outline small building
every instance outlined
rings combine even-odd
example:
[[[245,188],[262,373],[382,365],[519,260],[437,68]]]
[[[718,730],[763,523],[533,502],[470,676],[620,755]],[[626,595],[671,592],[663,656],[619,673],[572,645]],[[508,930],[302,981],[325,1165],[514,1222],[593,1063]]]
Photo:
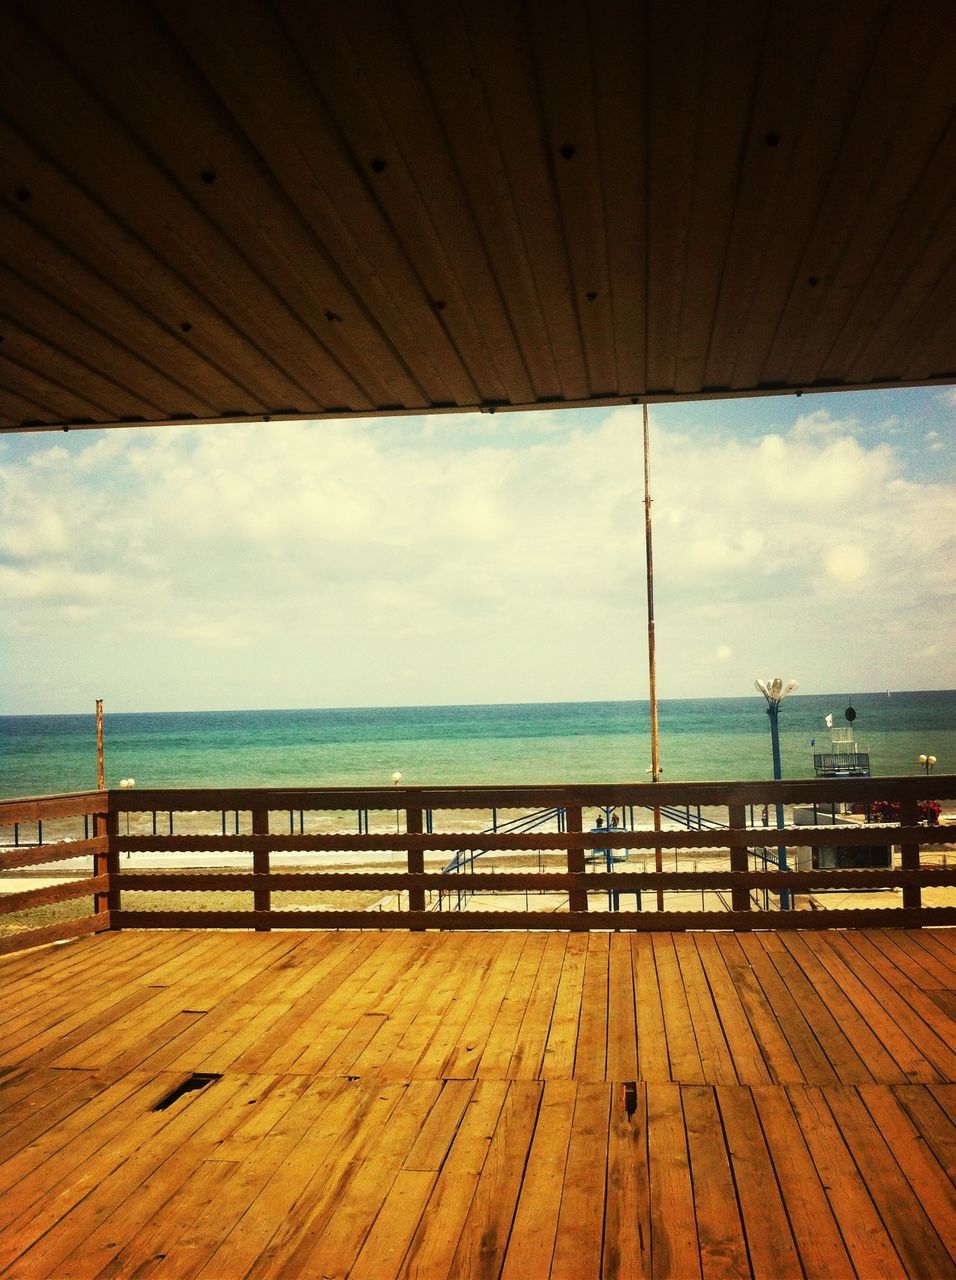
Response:
[[[841,845],[835,844],[820,847],[798,846],[793,850],[795,870],[888,868],[892,866],[892,846],[885,844],[863,844]],[[856,739],[853,719],[848,708],[846,726],[829,726],[830,738],[829,750],[814,753],[814,771],[817,778],[870,777],[869,753],[861,750]],[[850,812],[847,805],[822,810],[819,806],[796,807],[793,814],[794,825],[818,826],[826,825],[858,827],[864,820],[861,815]]]

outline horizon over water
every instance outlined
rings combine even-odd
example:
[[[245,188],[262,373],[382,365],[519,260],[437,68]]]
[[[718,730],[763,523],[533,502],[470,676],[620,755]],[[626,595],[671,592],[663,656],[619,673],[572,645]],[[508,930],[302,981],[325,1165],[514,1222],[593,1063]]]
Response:
[[[398,769],[407,785],[509,784],[646,781],[650,764],[649,703],[644,701],[622,701],[312,709],[106,713],[104,720],[107,786],[131,775],[139,787],[384,785]],[[757,779],[772,773],[768,722],[761,696],[661,700],[659,704],[663,780],[669,781]],[[935,754],[939,773],[956,773],[956,690],[854,694],[859,750],[869,751],[873,776],[910,775],[919,772],[918,754]],[[0,716],[0,798],[92,789],[96,781],[95,717],[91,714]],[[819,752],[830,742],[824,718],[830,712],[837,726],[845,725],[846,694],[793,695],[783,703],[780,718],[783,777],[813,777],[811,738]]]

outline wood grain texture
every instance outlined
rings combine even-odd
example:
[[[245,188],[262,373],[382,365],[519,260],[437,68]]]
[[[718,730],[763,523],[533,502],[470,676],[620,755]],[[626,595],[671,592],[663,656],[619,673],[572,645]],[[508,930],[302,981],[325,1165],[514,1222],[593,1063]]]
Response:
[[[940,1055],[956,1028],[914,1023],[914,957],[924,951],[938,992],[956,985],[956,955],[946,931],[846,931],[839,946],[820,935],[443,933],[111,933],[0,960],[0,1267],[34,1280],[132,1276],[348,1274],[372,1278],[483,1275],[618,1279],[653,1276],[935,1276],[949,1273],[956,1234],[952,1061]],[[222,1076],[159,1112],[154,1107],[195,1070]],[[871,1045],[863,1046],[837,991],[868,1017]],[[804,998],[819,985],[830,1020]]]

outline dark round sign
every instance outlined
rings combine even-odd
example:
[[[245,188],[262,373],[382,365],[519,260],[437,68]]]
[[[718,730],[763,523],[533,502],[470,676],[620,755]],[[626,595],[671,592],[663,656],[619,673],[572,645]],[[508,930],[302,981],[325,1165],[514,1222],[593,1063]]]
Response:
[[[851,724],[856,718],[856,712],[852,705],[847,707],[844,714],[847,721]]]

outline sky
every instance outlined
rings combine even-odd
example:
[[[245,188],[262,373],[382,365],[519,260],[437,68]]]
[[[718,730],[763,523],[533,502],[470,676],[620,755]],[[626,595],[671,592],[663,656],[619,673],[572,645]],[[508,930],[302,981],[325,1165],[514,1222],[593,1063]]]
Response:
[[[617,408],[200,427],[187,426],[0,436],[0,713],[85,713],[100,696],[111,712],[639,699],[648,697],[641,409]],[[650,406],[658,692],[660,698],[747,695],[756,676],[796,677],[805,693],[956,687],[956,473],[956,389],[939,387]]]

